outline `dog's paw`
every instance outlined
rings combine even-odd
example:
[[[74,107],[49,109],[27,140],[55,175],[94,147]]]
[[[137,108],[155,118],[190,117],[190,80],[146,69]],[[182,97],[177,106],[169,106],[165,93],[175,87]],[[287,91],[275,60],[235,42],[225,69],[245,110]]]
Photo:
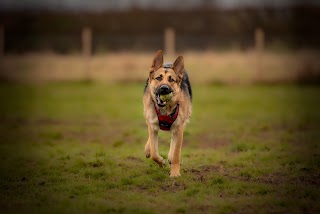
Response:
[[[181,175],[179,171],[175,172],[170,171],[172,172],[170,172],[170,177],[180,177]]]
[[[177,177],[181,176],[180,171],[180,165],[176,166],[178,165],[171,165],[170,176],[171,177]]]
[[[152,157],[152,158],[160,167],[164,167],[165,165],[165,159],[163,157],[159,156],[157,157]]]
[[[160,156],[158,161],[159,162],[157,162],[160,167],[164,167],[166,163],[165,159],[161,157]]]
[[[146,158],[150,158],[150,149],[149,145],[146,145],[145,148],[145,152]]]

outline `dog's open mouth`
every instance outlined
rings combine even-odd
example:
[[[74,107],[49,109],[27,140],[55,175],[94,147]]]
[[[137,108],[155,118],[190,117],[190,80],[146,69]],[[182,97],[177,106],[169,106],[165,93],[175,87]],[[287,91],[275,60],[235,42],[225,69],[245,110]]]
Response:
[[[166,106],[167,102],[169,102],[171,100],[173,96],[173,92],[168,92],[170,93],[162,94],[164,93],[160,94],[156,94],[156,98],[157,104],[159,107],[163,107]]]
[[[165,107],[167,103],[167,101],[164,101],[160,99],[160,94],[159,94],[157,95],[156,96],[156,101],[158,106],[161,107]]]
[[[155,94],[157,104],[159,107],[163,107],[166,106],[167,102],[168,102],[172,99],[173,95],[173,92],[170,86],[164,84],[160,86],[159,86],[156,91]]]

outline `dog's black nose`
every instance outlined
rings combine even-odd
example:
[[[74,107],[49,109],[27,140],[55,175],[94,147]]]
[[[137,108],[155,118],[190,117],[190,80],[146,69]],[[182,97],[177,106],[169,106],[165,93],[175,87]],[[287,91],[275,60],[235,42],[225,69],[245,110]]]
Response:
[[[160,88],[160,94],[164,94],[162,95],[167,94],[168,94],[172,91],[168,85],[161,85]]]

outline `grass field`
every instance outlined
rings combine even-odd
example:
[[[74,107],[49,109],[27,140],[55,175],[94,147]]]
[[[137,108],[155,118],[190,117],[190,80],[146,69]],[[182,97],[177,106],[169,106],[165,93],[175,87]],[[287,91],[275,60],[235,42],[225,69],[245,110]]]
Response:
[[[147,131],[142,112],[142,102],[143,84],[113,84],[76,82],[33,85],[0,84],[1,113],[0,122],[0,168],[0,206],[3,213],[145,213],[316,213],[320,211],[319,199],[320,195],[320,150],[319,146],[320,134],[320,88],[316,86],[300,86],[288,85],[266,86],[251,85],[243,86],[194,85],[193,115],[185,133],[184,146],[182,152],[182,177],[175,179],[169,177],[169,168],[160,168],[144,156],[144,145],[147,139]],[[161,132],[160,137],[160,152],[165,158],[168,153],[170,134]]]

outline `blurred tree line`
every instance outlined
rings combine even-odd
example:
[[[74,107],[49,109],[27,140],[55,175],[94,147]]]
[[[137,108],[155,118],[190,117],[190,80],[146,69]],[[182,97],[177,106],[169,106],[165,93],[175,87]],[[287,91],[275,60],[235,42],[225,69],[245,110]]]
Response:
[[[260,26],[265,32],[265,42],[266,48],[278,50],[307,49],[320,49],[320,30],[318,26],[320,10],[320,6],[296,6],[273,8],[252,8],[220,9],[216,8],[174,11],[161,11],[139,10],[104,12],[72,12],[32,11],[0,12],[0,22],[5,28],[5,51],[11,53],[21,53],[33,51],[50,51],[60,53],[72,53],[81,51],[81,30],[87,26],[92,29],[93,37],[93,53],[122,50],[153,51],[157,49],[163,49],[164,44],[163,39],[164,30],[168,27],[174,28],[176,33],[176,47],[178,51],[195,50],[218,50],[233,49],[246,50],[254,47],[254,30]]]

